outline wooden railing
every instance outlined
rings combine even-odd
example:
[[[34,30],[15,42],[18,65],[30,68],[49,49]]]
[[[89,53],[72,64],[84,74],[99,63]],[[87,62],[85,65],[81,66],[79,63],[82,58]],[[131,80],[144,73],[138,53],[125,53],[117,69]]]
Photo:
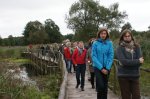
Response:
[[[112,68],[110,74],[109,83],[109,87],[113,92],[119,96],[120,96],[120,90],[117,77],[116,73],[118,62],[118,60],[114,59]]]
[[[56,51],[58,52],[53,52],[49,50],[45,51],[45,52],[41,50],[37,49],[33,49],[35,50],[30,50],[30,52],[22,52],[22,55],[20,55],[31,60],[31,63],[35,66],[36,66],[37,69],[44,74],[46,74],[52,70],[55,72],[60,72],[61,68],[60,64],[61,60],[60,62],[61,55],[60,52]]]
[[[67,73],[65,65],[63,60],[63,56],[59,51],[55,51],[45,50],[43,51],[39,49],[35,49],[37,50],[24,51],[22,54],[23,57],[29,58],[32,62],[32,63],[38,67],[35,68],[39,68],[41,70],[42,74],[46,74],[50,71],[53,71],[53,73],[58,73],[59,71],[61,78],[61,83],[59,93],[58,99],[65,99],[66,95],[67,81]]]

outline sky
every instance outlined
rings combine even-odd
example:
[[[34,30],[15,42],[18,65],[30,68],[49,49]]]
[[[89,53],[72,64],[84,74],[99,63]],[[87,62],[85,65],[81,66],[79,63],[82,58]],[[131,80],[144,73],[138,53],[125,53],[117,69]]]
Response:
[[[12,37],[22,36],[22,34],[27,23],[31,21],[35,21],[37,20],[44,24],[44,21],[47,19],[52,19],[55,23],[55,24],[59,26],[61,34],[65,35],[71,33],[73,33],[73,31],[67,28],[67,24],[65,22],[65,17],[67,13],[68,15],[69,9],[74,2],[79,0],[0,0],[0,37],[5,38],[6,38],[10,35],[14,36]],[[148,26],[150,26],[150,10],[149,12],[150,6],[150,0],[96,0],[100,2],[100,5],[102,5],[106,7],[108,7],[112,4],[118,2],[119,4],[119,11],[126,11],[127,15],[128,13],[128,19],[127,17],[126,22],[128,22],[131,24],[132,28],[138,31],[144,31],[148,30]]]

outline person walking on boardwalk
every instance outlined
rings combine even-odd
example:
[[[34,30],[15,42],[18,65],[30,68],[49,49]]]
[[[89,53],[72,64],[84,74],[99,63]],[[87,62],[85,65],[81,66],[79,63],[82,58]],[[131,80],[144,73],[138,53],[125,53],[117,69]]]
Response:
[[[66,45],[66,47],[64,47],[64,57],[66,62],[66,66],[68,73],[71,73],[71,68],[72,64],[71,60],[72,56],[72,52],[71,49],[72,51],[71,46],[71,42],[67,42]]]
[[[74,51],[72,56],[72,60],[76,67],[76,77],[77,83],[76,88],[78,88],[80,84],[81,84],[80,88],[81,86],[81,91],[84,91],[85,75],[86,65],[86,55],[87,51],[84,47],[84,44],[81,40],[79,43],[78,41],[78,46]],[[81,76],[81,81],[80,79]]]
[[[87,51],[87,56],[86,54],[87,60],[88,72],[90,72],[89,76],[90,74],[90,80],[93,90],[95,88],[94,81],[95,75],[94,71],[94,67],[92,65],[92,60],[91,55],[92,45],[94,41],[94,38],[93,38],[89,40],[89,47]]]
[[[135,41],[130,30],[127,29],[123,31],[119,41],[119,45],[116,51],[116,56],[119,61],[119,63],[117,67],[117,74],[121,91],[121,93],[122,99],[140,99],[140,95],[139,82],[139,78],[140,74],[139,73],[139,69],[140,65],[144,62],[144,59],[143,59],[140,46]]]
[[[72,50],[74,53],[74,51],[77,47],[77,43],[79,42],[73,42],[73,46]],[[73,67],[74,71],[75,74],[76,71],[76,67],[74,63],[72,62]]]
[[[94,70],[96,77],[96,87],[97,95],[97,99],[107,99],[108,84],[108,80],[110,72],[111,66],[112,68],[113,59],[114,55],[113,44],[111,40],[110,41],[108,31],[106,28],[102,28],[98,31],[97,36],[97,40],[95,41],[94,42],[92,46],[92,60],[94,68]]]

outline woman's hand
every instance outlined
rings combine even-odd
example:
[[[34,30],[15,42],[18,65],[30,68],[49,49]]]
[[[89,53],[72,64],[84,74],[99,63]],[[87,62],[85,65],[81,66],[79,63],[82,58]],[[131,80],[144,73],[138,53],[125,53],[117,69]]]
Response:
[[[106,69],[102,69],[101,72],[106,75],[108,74],[108,71]]]
[[[140,63],[144,63],[144,58],[142,57],[140,58],[139,59]]]

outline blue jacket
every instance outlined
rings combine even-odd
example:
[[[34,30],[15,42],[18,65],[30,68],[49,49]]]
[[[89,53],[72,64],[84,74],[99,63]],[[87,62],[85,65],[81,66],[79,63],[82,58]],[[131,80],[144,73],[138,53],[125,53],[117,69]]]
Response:
[[[108,39],[104,41],[100,38],[100,39],[97,40],[93,43],[92,48],[92,52],[91,57],[92,55],[93,66],[99,69],[100,70],[104,68],[108,70],[110,70],[112,66],[114,55],[113,45],[111,41]]]

